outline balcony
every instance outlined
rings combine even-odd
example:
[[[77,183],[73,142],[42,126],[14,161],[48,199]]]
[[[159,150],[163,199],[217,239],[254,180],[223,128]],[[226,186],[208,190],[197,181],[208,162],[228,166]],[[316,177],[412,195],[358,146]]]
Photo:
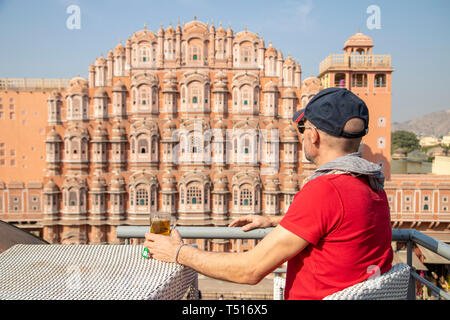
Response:
[[[38,79],[16,78],[4,78],[0,80],[0,90],[9,91],[7,90],[18,91],[51,90],[64,90],[68,85],[71,79]]]
[[[410,278],[407,296],[408,300],[416,300],[416,286],[418,282],[431,289],[432,292],[436,294],[438,298],[449,300],[450,294],[441,289],[426,279],[420,276],[413,265],[413,246],[423,247],[428,250],[448,260],[450,265],[450,246],[444,243],[413,229],[392,229],[392,240],[400,243],[406,246],[406,262],[410,268]],[[262,239],[274,228],[256,229],[244,233],[240,228],[218,227],[176,227],[183,239]],[[148,230],[148,226],[119,226],[117,229],[117,237],[125,239],[127,244],[130,238],[139,238],[143,239]],[[286,273],[286,268],[278,268],[272,273],[278,275]],[[277,291],[276,285],[274,280],[274,298],[276,298],[275,292]]]
[[[391,68],[391,55],[357,55],[335,54],[331,54],[321,62],[319,66],[319,75],[332,68],[342,69],[353,68],[351,67],[360,68]]]

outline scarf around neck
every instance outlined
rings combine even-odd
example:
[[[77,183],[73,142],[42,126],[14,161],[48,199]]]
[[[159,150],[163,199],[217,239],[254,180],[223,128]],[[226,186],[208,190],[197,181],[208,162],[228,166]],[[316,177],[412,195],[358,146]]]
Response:
[[[305,179],[303,185],[319,176],[331,174],[348,174],[356,177],[365,176],[371,188],[376,191],[382,191],[384,188],[385,177],[381,170],[381,165],[376,164],[362,158],[361,152],[355,152],[335,159],[322,165],[322,166],[315,170],[311,176]]]

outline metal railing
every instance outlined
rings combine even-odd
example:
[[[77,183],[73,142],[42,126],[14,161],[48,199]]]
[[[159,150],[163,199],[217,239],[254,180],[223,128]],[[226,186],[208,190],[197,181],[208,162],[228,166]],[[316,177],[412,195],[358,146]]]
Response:
[[[71,79],[61,79],[37,78],[0,78],[0,90],[14,90],[18,91],[25,90],[64,90],[68,85]]]
[[[378,67],[391,68],[391,55],[376,55],[372,54],[364,55],[359,55],[351,54],[353,55],[341,54],[331,54],[321,62],[319,66],[319,73],[322,73],[332,67],[337,67],[341,68],[346,67]]]
[[[408,300],[416,300],[415,289],[416,280],[428,287],[440,297],[450,300],[450,294],[439,288],[429,281],[418,275],[412,263],[413,247],[414,243],[418,244],[443,257],[449,260],[450,265],[450,246],[443,242],[437,240],[414,229],[392,229],[392,241],[406,242],[407,248],[407,264],[411,267],[408,295]],[[255,229],[245,232],[238,227],[234,228],[226,227],[188,227],[176,226],[183,239],[262,239],[273,230],[273,228]],[[116,230],[117,237],[126,239],[135,238],[144,238],[149,229],[147,226],[118,226]],[[286,273],[286,268],[278,268],[273,273]]]

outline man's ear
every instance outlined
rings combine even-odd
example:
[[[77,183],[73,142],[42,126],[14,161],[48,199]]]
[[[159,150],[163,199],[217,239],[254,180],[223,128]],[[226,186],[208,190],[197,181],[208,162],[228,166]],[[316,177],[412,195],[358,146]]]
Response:
[[[321,138],[319,133],[317,129],[313,128],[311,131],[311,136],[310,134],[311,139],[311,143],[314,144],[316,144],[320,142],[320,138]]]

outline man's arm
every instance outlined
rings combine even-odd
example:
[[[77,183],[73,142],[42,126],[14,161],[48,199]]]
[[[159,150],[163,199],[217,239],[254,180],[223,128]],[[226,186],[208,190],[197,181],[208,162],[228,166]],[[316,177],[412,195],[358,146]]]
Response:
[[[188,246],[184,246],[180,249],[177,261],[207,276],[223,280],[247,284],[256,284],[271,272],[284,262],[294,256],[305,248],[308,244],[308,242],[282,227],[278,225],[274,230],[267,235],[260,243],[251,250],[243,253],[225,253],[209,252]],[[151,255],[156,259],[169,262],[174,262],[174,253],[180,242],[176,237],[179,237],[178,232],[174,236],[170,237],[147,233],[145,245],[149,250]]]
[[[279,223],[282,220],[283,216],[272,216],[250,215],[239,217],[232,221],[229,225],[229,227],[242,227],[242,231],[248,231],[257,228],[261,228],[276,227]]]

